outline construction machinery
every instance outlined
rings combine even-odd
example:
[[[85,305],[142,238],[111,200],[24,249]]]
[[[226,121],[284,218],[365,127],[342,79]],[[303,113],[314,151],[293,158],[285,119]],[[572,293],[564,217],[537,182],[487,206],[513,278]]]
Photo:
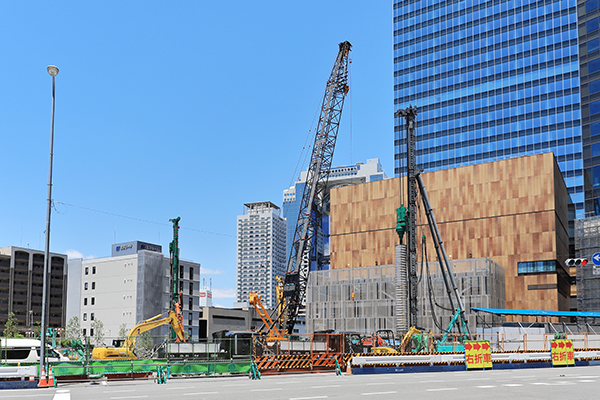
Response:
[[[458,330],[460,337],[469,338],[470,333],[461,298],[455,281],[454,276],[433,212],[421,175],[421,171],[416,165],[416,150],[415,123],[417,112],[416,107],[411,106],[406,109],[399,109],[394,116],[405,118],[406,122],[407,186],[408,209],[402,205],[397,211],[397,232],[402,243],[404,231],[408,233],[407,255],[409,298],[410,331],[414,330],[410,336],[414,335],[418,325],[417,285],[418,281],[417,272],[417,248],[416,231],[417,189],[420,193],[437,256],[451,307],[456,311],[454,317],[445,332],[440,348],[442,349],[453,326]]]
[[[173,223],[173,241],[170,242],[169,247],[170,254],[171,276],[172,289],[171,296],[171,305],[170,309],[175,311],[179,326],[182,332],[184,331],[183,324],[183,316],[181,312],[181,291],[179,283],[179,251],[178,242],[179,222],[182,218],[178,217],[173,219],[168,220]],[[176,333],[173,328],[171,335],[171,339],[176,339]]]
[[[284,340],[286,339],[280,332],[267,312],[257,292],[251,292],[249,296],[249,304],[254,306],[258,314],[261,318],[263,322],[264,326],[273,326],[267,333],[266,338],[267,342],[278,340]]]
[[[184,334],[183,327],[174,311],[169,310],[167,317],[159,319],[163,314],[157,315],[133,327],[129,332],[126,338],[122,341],[116,340],[112,342],[116,347],[97,347],[92,350],[92,360],[98,360],[137,359],[137,357],[134,353],[137,337],[142,333],[166,324],[170,324],[176,336],[179,340],[184,341]]]
[[[312,266],[318,266],[323,260],[322,254],[318,254],[316,243],[317,235],[322,223],[322,217],[327,200],[327,185],[345,97],[349,91],[348,80],[349,53],[352,45],[346,41],[339,44],[339,50],[327,83],[315,135],[311,158],[307,172],[306,182],[303,193],[283,286],[283,298],[278,307],[278,317],[263,330],[267,332],[271,331],[276,323],[280,324],[279,329],[286,334],[292,334],[298,317],[299,311],[305,299],[308,276]]]

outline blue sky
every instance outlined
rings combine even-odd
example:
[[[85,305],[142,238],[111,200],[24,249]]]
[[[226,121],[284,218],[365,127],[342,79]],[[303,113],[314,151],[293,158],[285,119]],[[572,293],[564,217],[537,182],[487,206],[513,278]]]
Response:
[[[60,67],[56,88],[53,194],[56,207],[52,214],[50,251],[77,256],[108,257],[112,243],[138,240],[161,244],[166,255],[172,237],[171,218],[181,216],[180,246],[182,258],[202,263],[203,277],[211,278],[215,303],[229,307],[235,300],[235,223],[246,202],[269,201],[282,206],[282,193],[298,176],[296,169],[308,132],[314,128],[325,85],[337,53],[339,43],[346,40],[352,42],[350,82],[351,89],[345,103],[333,164],[344,165],[379,157],[388,176],[393,176],[393,65],[391,1],[277,1],[206,1],[0,2],[0,138],[0,245],[44,249],[50,131],[51,79],[45,69],[50,63]]]

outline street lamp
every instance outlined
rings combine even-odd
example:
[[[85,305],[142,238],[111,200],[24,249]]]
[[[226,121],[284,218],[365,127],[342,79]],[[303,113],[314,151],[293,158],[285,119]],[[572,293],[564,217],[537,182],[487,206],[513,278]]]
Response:
[[[47,288],[48,272],[51,266],[49,250],[50,238],[51,197],[52,183],[53,150],[54,130],[55,95],[55,78],[60,70],[55,65],[49,65],[47,68],[48,73],[52,76],[52,100],[51,123],[51,134],[50,141],[49,164],[48,193],[47,206],[45,240],[45,252],[43,282],[41,328],[40,365],[40,375],[45,369],[46,347],[46,310]]]

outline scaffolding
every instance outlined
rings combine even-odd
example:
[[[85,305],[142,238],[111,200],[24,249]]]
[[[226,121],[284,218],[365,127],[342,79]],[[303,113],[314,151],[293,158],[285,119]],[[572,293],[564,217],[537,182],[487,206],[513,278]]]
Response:
[[[479,258],[452,261],[451,265],[461,299],[464,305],[469,325],[473,327],[477,326],[476,315],[470,308],[504,308],[506,303],[505,298],[505,281],[504,268],[499,264],[488,258]],[[446,329],[456,311],[451,308],[449,299],[438,262],[429,262],[424,271],[420,271],[420,277],[418,289],[419,319],[422,328],[436,332],[441,332]],[[493,323],[500,323],[500,317]]]
[[[310,275],[307,293],[307,332],[313,332],[325,330],[333,330],[343,332],[372,333],[380,329],[386,329],[395,330],[395,302],[396,296],[395,265],[359,268],[341,269],[325,271],[312,271]]]
[[[577,301],[577,307],[578,311],[584,311],[593,312],[600,311],[600,266],[594,265],[592,258],[594,254],[600,252],[600,217],[592,217],[588,218],[575,220],[575,249],[576,257],[581,258],[587,258],[589,262],[585,266],[580,265],[576,267]]]
[[[397,326],[396,306],[402,308],[402,299],[397,299],[396,270],[395,265],[310,272],[307,295],[307,333],[323,330],[333,330],[343,332],[372,333],[380,329],[390,329],[399,334],[405,331]],[[485,258],[452,261],[452,266],[457,285],[468,316],[468,323],[475,328],[477,322],[475,313],[471,313],[471,307],[488,308],[505,308],[504,268],[493,260]],[[426,268],[420,267],[418,285],[417,289],[420,327],[438,333],[446,329],[455,311],[451,309],[438,262],[430,262]],[[432,290],[430,298],[428,286],[430,281]],[[492,321],[499,324],[502,317],[497,317],[498,321]],[[434,322],[434,315],[438,322],[439,328]],[[401,312],[408,312],[405,306]]]

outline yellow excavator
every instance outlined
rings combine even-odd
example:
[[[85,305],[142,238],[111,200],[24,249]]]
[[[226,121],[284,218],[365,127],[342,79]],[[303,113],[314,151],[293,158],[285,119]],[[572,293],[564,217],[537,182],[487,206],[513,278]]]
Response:
[[[137,336],[142,333],[157,327],[170,323],[179,341],[184,341],[184,330],[182,322],[177,316],[176,312],[169,310],[167,317],[160,319],[162,313],[137,325],[131,329],[123,343],[120,347],[97,347],[92,350],[92,360],[108,360],[131,359],[138,359],[134,352]]]

